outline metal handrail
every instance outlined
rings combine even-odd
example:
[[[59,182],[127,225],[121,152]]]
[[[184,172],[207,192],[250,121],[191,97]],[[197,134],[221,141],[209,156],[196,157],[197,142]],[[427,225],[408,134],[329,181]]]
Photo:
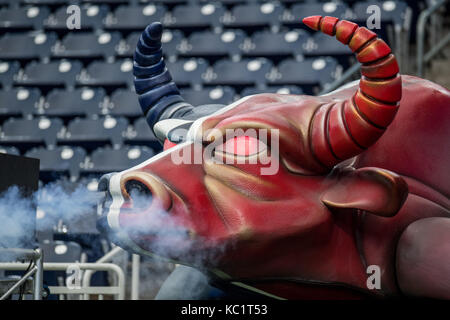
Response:
[[[108,262],[112,260],[117,255],[125,252],[122,248],[118,247],[116,247],[107,253],[102,257],[92,264],[99,264]],[[90,285],[91,278],[94,272],[93,270],[88,270],[84,273],[82,283],[85,288],[89,287]],[[89,293],[85,293],[84,297],[85,301],[89,299]]]
[[[84,294],[88,293],[105,294],[112,294],[116,295],[118,300],[124,300],[125,296],[125,275],[122,269],[117,265],[110,263],[43,263],[43,270],[50,271],[65,271],[71,266],[75,265],[81,269],[87,270],[106,271],[114,272],[117,276],[118,283],[116,287],[82,287],[78,288],[56,287],[49,287],[50,292],[57,294]],[[0,269],[7,270],[27,270],[28,264],[24,263],[0,263]]]
[[[435,4],[431,6],[420,14],[417,25],[417,77],[423,77],[424,62],[427,62],[443,48],[450,40],[450,36],[448,35],[431,49],[425,56],[424,52],[425,32],[425,28],[427,21],[432,14],[443,6],[448,0],[438,0]],[[438,48],[438,50],[435,49]]]
[[[1,300],[6,298],[19,286],[30,276],[34,274],[34,279],[33,296],[34,300],[42,300],[43,282],[43,253],[40,248],[36,249],[10,248],[0,248],[0,257],[4,257],[9,255],[13,255],[16,260],[26,260],[35,262],[35,266],[18,280],[18,283],[14,284],[0,299]],[[28,264],[21,263],[27,267],[19,270],[28,270]],[[8,263],[0,263],[0,265],[4,265]],[[17,263],[9,263],[11,264],[19,264]]]
[[[8,297],[20,286],[32,275],[36,273],[37,269],[37,268],[35,265],[34,267],[19,279],[14,285],[10,287],[4,295],[0,297],[0,300],[4,300]]]

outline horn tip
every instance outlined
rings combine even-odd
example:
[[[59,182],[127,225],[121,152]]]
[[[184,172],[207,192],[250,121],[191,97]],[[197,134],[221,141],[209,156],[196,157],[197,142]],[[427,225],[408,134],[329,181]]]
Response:
[[[323,17],[319,15],[317,16],[310,16],[303,19],[302,22],[310,28],[314,30],[318,31],[320,26],[319,25],[320,21],[322,18]]]
[[[155,41],[159,41],[161,37],[163,29],[163,27],[161,23],[159,22],[153,22],[147,26],[146,30],[145,30],[151,40]]]

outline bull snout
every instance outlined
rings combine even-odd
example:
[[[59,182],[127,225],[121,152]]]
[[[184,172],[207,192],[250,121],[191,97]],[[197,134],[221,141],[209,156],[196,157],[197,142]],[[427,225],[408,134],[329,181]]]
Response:
[[[102,204],[102,219],[112,227],[112,221],[108,221],[110,214],[119,210],[133,214],[140,214],[145,212],[164,211],[168,211],[172,204],[172,198],[165,184],[156,177],[144,171],[132,171],[134,172],[116,173],[112,173],[102,176],[98,185],[98,191],[106,193]]]

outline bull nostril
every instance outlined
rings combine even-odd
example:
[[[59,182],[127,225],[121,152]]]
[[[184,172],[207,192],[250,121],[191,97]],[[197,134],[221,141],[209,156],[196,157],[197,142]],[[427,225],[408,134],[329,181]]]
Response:
[[[126,191],[133,202],[133,207],[138,208],[143,208],[148,207],[151,203],[152,197],[152,193],[150,189],[143,183],[139,181],[135,180],[130,180],[125,183],[125,187]]]
[[[172,199],[168,189],[162,181],[148,173],[144,172],[135,171],[124,174],[121,180],[121,189],[123,195],[131,200],[133,207],[154,209],[158,208],[163,210],[167,210],[171,207]]]

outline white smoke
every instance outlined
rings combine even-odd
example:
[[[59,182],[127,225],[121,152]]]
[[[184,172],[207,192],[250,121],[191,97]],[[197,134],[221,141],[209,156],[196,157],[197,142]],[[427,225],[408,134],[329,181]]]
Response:
[[[70,224],[83,218],[86,213],[96,211],[97,204],[103,199],[104,193],[90,191],[83,185],[79,185],[74,189],[66,188],[60,180],[43,186],[31,196],[24,198],[18,187],[13,187],[0,194],[0,248],[20,248],[27,245],[23,240],[29,238],[30,233],[35,233],[36,223],[40,229],[53,230],[59,221],[64,221],[70,228]],[[146,212],[145,222],[123,230],[134,238],[147,238],[146,249],[156,255],[153,264],[159,272],[152,272],[141,269],[141,284],[147,289],[158,288],[166,280],[168,269],[163,265],[170,266],[164,258],[158,261],[158,257],[172,259],[176,262],[192,266],[199,270],[205,270],[215,263],[225,249],[225,245],[217,245],[208,250],[196,249],[203,240],[195,239],[168,211],[156,210],[152,212]],[[203,276],[198,272],[193,272],[184,276],[185,284],[178,287],[171,287],[173,283],[166,286],[163,295],[167,297],[171,296],[170,291],[174,289],[172,296],[196,296],[195,292],[203,290],[206,284]],[[139,207],[147,205],[152,201],[151,197],[141,197],[134,195],[135,202]],[[13,261],[16,257],[11,254],[6,256],[0,252],[0,261]],[[181,287],[184,293],[179,292]]]
[[[74,221],[79,220],[84,214],[94,211],[99,199],[99,194],[91,191],[81,185],[73,190],[66,190],[59,181],[44,186],[30,196],[24,197],[20,189],[16,186],[12,186],[7,190],[0,194],[0,248],[17,248],[30,247],[29,239],[34,239],[37,224],[40,229],[47,230],[52,230],[59,221],[63,221],[69,224]],[[14,255],[0,257],[1,260],[14,260]]]
[[[153,210],[146,210],[152,201],[152,197],[144,195],[130,193],[133,200],[133,208],[130,212],[137,213],[141,216],[132,225],[123,227],[122,230],[133,239],[142,239],[138,245],[145,246],[145,250],[150,252],[155,255],[164,258],[168,258],[175,262],[189,265],[197,268],[204,269],[215,264],[227,248],[232,245],[232,241],[226,244],[222,243],[212,243],[210,239],[201,238],[195,235],[195,230],[191,230],[182,224],[179,219],[170,212],[161,209]]]

